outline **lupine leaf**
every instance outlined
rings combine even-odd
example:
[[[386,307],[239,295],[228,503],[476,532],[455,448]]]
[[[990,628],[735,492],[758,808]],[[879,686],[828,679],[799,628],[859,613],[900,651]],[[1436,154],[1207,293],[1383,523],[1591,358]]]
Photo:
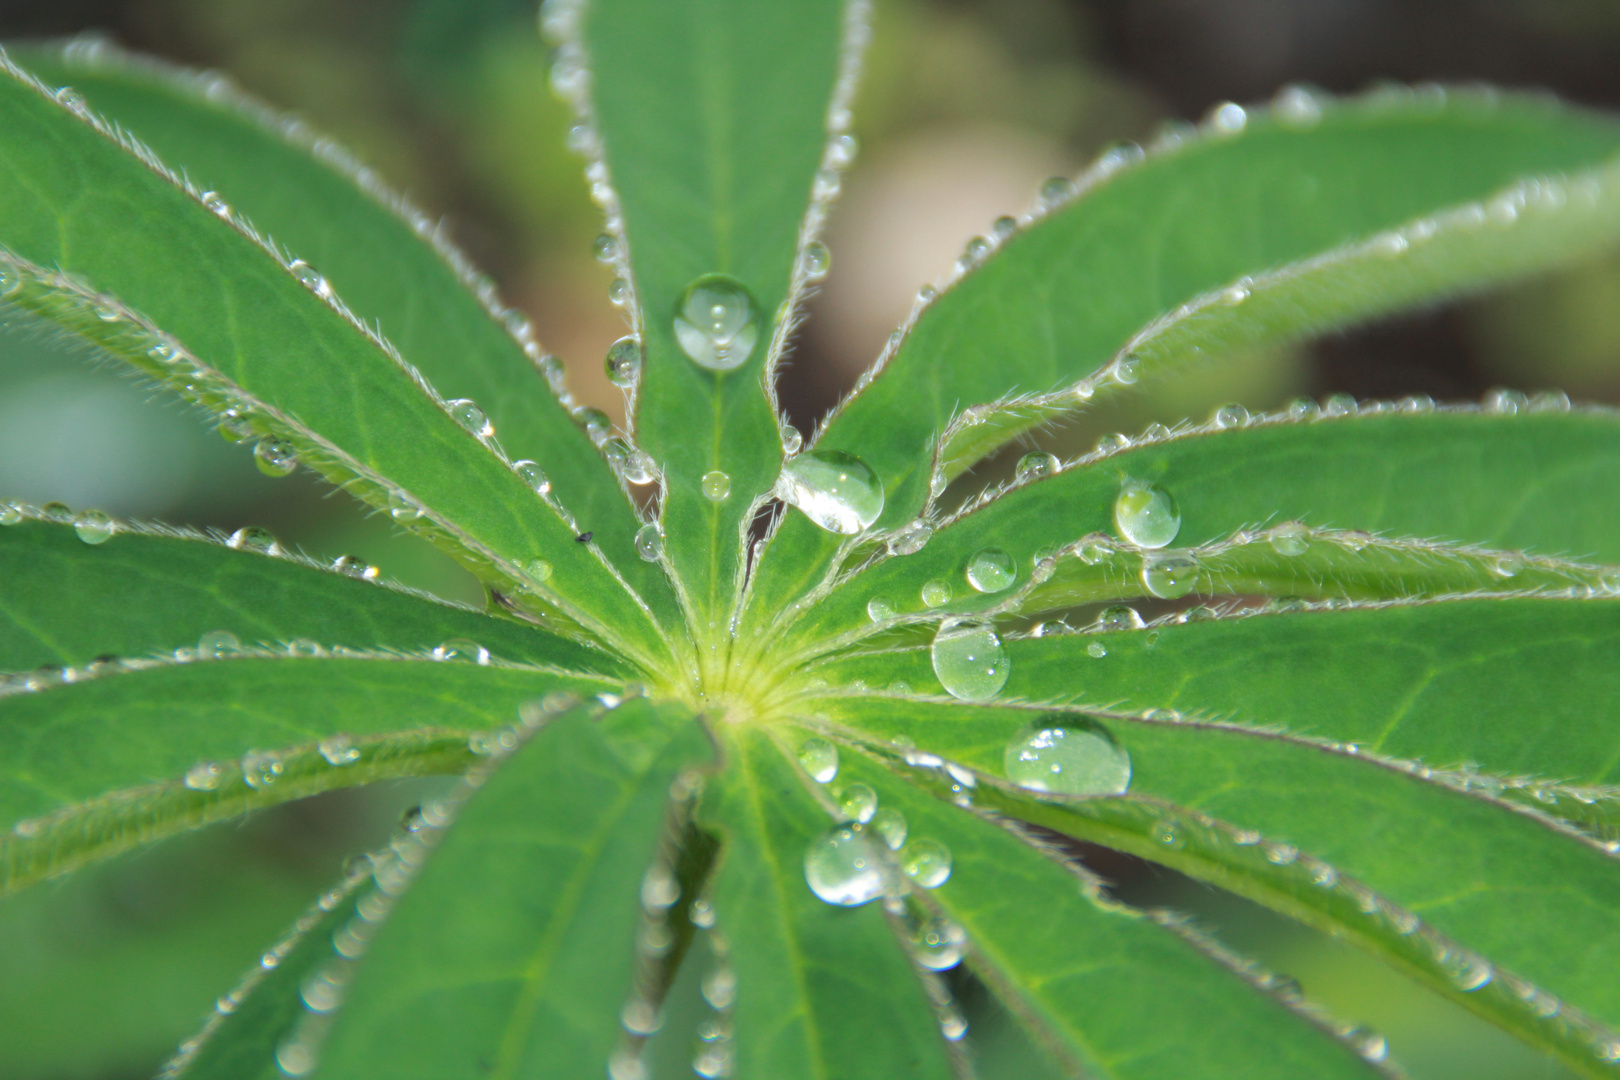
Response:
[[[188,189],[69,97],[59,101],[14,66],[0,80],[6,182],[0,208],[6,301],[77,334],[218,413],[237,412],[224,421],[297,454],[305,463],[423,532],[519,600],[532,596],[541,612],[565,608],[564,624],[582,623],[644,657],[661,653],[650,614],[587,543],[576,542],[574,525],[474,433],[477,416],[452,417],[453,407],[425,392],[415,374],[317,281],[304,282],[222,199]],[[529,570],[534,559],[544,559],[551,573]]]
[[[540,730],[476,788],[436,851],[405,861],[408,868],[427,862],[381,927],[357,971],[330,1041],[321,1051],[316,1076],[388,1075],[398,1077],[489,1076],[576,1077],[602,1074],[621,1037],[620,1013],[631,993],[643,915],[641,886],[678,811],[670,791],[678,776],[709,761],[712,743],[687,709],[636,700],[599,718],[583,708],[540,719]]]
[[[993,609],[1010,593],[977,594],[964,573],[975,555],[989,548],[1007,552],[1018,575],[1011,589],[1027,586],[1036,561],[1095,533],[1118,538],[1113,509],[1125,482],[1156,484],[1172,497],[1182,518],[1173,546],[1190,547],[1225,540],[1238,530],[1296,520],[1317,528],[1359,531],[1383,536],[1428,538],[1607,563],[1620,562],[1620,518],[1610,513],[1620,500],[1601,495],[1620,473],[1620,425],[1610,413],[1597,411],[1508,414],[1451,410],[1421,415],[1362,414],[1294,424],[1268,418],[1229,431],[1215,427],[1080,460],[1056,475],[1026,482],[942,523],[916,554],[884,558],[819,598],[795,635],[823,638],[868,626],[867,603],[880,596],[898,613],[921,611],[920,589],[930,581],[944,581],[956,600],[945,612]],[[1591,514],[1569,514],[1572,504],[1590,508]]]
[[[635,290],[631,318],[644,350],[644,372],[635,401],[635,439],[664,472],[662,523],[668,557],[683,580],[700,625],[728,620],[755,500],[774,485],[782,457],[769,373],[786,343],[806,282],[797,252],[821,228],[825,195],[805,210],[818,170],[841,161],[828,146],[829,100],[836,111],[846,105],[857,44],[844,41],[846,18],[863,30],[864,4],[836,0],[764,5],[737,0],[672,5],[655,0],[603,0],[584,7],[576,40],[565,43],[554,74],[579,83],[584,120],[597,146],[616,200],[608,204],[609,234],[622,249],[615,264]],[[758,318],[757,343],[741,366],[718,372],[694,363],[677,342],[674,319],[691,282],[718,273],[744,285]],[[730,494],[718,501],[704,496],[702,479],[712,471],[724,474]],[[588,79],[573,74],[582,54],[591,64]]]
[[[74,667],[106,656],[136,658],[197,646],[202,636],[223,630],[245,644],[309,641],[330,648],[426,650],[454,639],[471,640],[502,659],[624,675],[629,671],[607,654],[506,619],[492,617],[359,577],[376,571],[352,560],[332,570],[279,550],[256,550],[261,541],[238,533],[237,551],[219,537],[118,522],[115,535],[92,546],[79,540],[73,527],[17,512],[18,524],[0,528],[0,671],[24,672],[46,665]]]
[[[325,790],[396,776],[460,772],[476,759],[468,738],[515,721],[519,705],[560,689],[593,692],[622,685],[593,676],[540,667],[479,666],[465,659],[436,662],[427,654],[300,657],[251,648],[239,655],[179,662],[128,662],[79,671],[73,683],[53,682],[38,690],[14,683],[0,697],[0,824],[0,892],[6,892],[162,836]]]
[[[1122,1080],[1134,1078],[1368,1076],[1373,1073],[1352,1051],[1239,972],[1226,969],[1150,919],[1104,901],[1099,882],[1004,825],[918,789],[855,754],[846,754],[838,779],[871,784],[879,793],[879,805],[900,811],[908,825],[908,844],[921,839],[942,843],[951,855],[949,880],[924,896],[922,911],[936,908],[967,932],[967,963],[1000,995],[1072,1075]]]
[[[13,46],[11,57],[50,84],[72,85],[96,112],[124,127],[202,189],[215,191],[279,243],[322,273],[358,317],[375,327],[447,398],[476,400],[492,421],[505,450],[516,459],[535,459],[545,471],[557,500],[596,533],[598,543],[650,602],[672,603],[662,576],[635,557],[631,539],[636,520],[614,474],[549,388],[539,347],[521,316],[504,308],[490,285],[444,237],[442,227],[387,189],[377,175],[302,123],[247,97],[219,75],[191,73],[122,52],[104,41],[91,39],[54,46]]]
[[[832,822],[769,736],[743,728],[724,733],[728,768],[712,780],[702,808],[708,824],[722,834],[724,846],[714,888],[718,932],[725,935],[736,983],[735,1074],[823,1080],[860,1080],[901,1076],[944,1078],[952,1075],[937,1023],[919,980],[877,905],[844,909],[822,902],[809,890],[804,873],[804,851]]]

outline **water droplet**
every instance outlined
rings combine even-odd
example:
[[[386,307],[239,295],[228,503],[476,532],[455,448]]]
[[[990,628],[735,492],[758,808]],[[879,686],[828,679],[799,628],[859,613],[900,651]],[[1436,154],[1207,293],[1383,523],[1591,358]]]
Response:
[[[311,290],[322,296],[329,296],[333,293],[328,282],[317,270],[301,259],[295,259],[288,265],[288,269],[299,282]]]
[[[908,877],[922,888],[932,889],[944,884],[949,879],[952,868],[952,857],[947,847],[938,841],[927,838],[909,841],[900,852],[901,867]]]
[[[1494,388],[1485,395],[1483,405],[1486,412],[1503,415],[1513,415],[1528,409],[1529,400],[1522,392],[1510,389]]]
[[[545,495],[550,492],[551,486],[548,476],[535,462],[528,460],[520,460],[512,464],[513,469],[525,483],[529,487],[538,494]]]
[[[682,351],[699,366],[716,371],[732,370],[742,365],[752,353],[758,337],[759,319],[753,301],[740,283],[723,275],[706,275],[691,282],[682,298],[674,322],[675,335]]]
[[[864,824],[872,820],[878,806],[878,797],[873,788],[863,783],[855,783],[846,788],[839,797],[840,810],[848,821]]]
[[[615,277],[610,282],[608,288],[608,296],[611,303],[621,306],[629,302],[632,292],[629,280],[623,277]]]
[[[735,973],[729,966],[719,966],[706,975],[700,984],[700,991],[705,1001],[713,1008],[722,1012],[730,1008],[735,1002],[737,987]]]
[[[827,784],[836,777],[839,765],[837,748],[826,740],[818,737],[813,737],[806,740],[799,749],[798,758],[800,764],[817,783]]]
[[[1115,605],[1106,609],[1099,614],[1095,627],[1099,631],[1111,632],[1115,631],[1140,630],[1146,626],[1142,617],[1135,609],[1125,605]]]
[[[972,557],[966,570],[966,578],[974,589],[982,593],[993,593],[1008,589],[1017,579],[1017,569],[1013,557],[1002,549],[990,548],[979,551]]]
[[[197,655],[203,659],[218,659],[241,654],[243,650],[240,640],[231,631],[217,630],[203,634],[198,642]]]
[[[1529,412],[1568,412],[1572,404],[1567,394],[1560,390],[1540,391],[1529,399],[1528,404]]]
[[[1322,115],[1322,104],[1317,94],[1309,88],[1297,84],[1283,87],[1274,97],[1272,107],[1273,115],[1280,126],[1295,130],[1308,130],[1318,124]]]
[[[912,955],[919,965],[931,971],[944,971],[953,968],[960,962],[967,939],[965,932],[957,923],[942,917],[934,917],[919,924],[911,935]]]
[[[1123,539],[1142,548],[1153,549],[1163,548],[1175,539],[1181,524],[1181,514],[1169,492],[1158,486],[1143,481],[1127,480],[1116,499],[1114,507],[1114,520],[1117,532]]]
[[[80,540],[89,545],[98,545],[110,539],[117,531],[117,525],[110,516],[101,511],[92,509],[81,512],[74,517],[74,529]]]
[[[213,762],[199,762],[191,767],[184,776],[184,786],[191,790],[205,792],[217,790],[223,780],[225,770],[220,764]]]
[[[1122,385],[1133,385],[1139,381],[1142,367],[1140,358],[1132,354],[1127,354],[1116,359],[1110,369],[1112,376],[1116,382]]]
[[[650,562],[658,562],[662,552],[662,537],[656,524],[649,523],[640,527],[635,535],[634,542],[638,555],[644,560]]]
[[[880,807],[872,816],[869,826],[869,831],[876,836],[892,851],[898,851],[905,843],[908,832],[907,822],[901,812],[891,807]]]
[[[380,573],[377,567],[370,565],[364,560],[352,555],[341,555],[336,558],[331,565],[333,570],[343,575],[369,581],[378,579]]]
[[[533,559],[524,568],[525,574],[531,581],[542,584],[550,580],[554,572],[551,564],[544,559]]]
[[[1211,130],[1218,134],[1229,135],[1242,132],[1246,126],[1248,118],[1246,110],[1241,106],[1232,102],[1224,102],[1215,106],[1208,115],[1206,122]]]
[[[271,438],[258,442],[254,449],[255,462],[260,472],[268,476],[279,478],[286,476],[294,471],[298,462],[297,453],[292,445],[282,440]]]
[[[948,582],[941,579],[934,579],[925,583],[920,590],[921,599],[924,605],[929,608],[937,608],[949,603],[952,597],[952,590]]]
[[[46,520],[61,524],[72,524],[74,513],[71,508],[62,502],[53,501],[45,503],[40,509],[40,513]]]
[[[1021,733],[1010,742],[1003,753],[1006,776],[1016,785],[1030,790],[1076,796],[1120,795],[1128,789],[1131,776],[1131,762],[1128,754],[1101,725],[1082,717],[1051,717],[1047,723]]]
[[[1177,825],[1169,821],[1155,822],[1149,832],[1154,842],[1164,847],[1174,850],[1182,848],[1185,844],[1185,838]]]
[[[1021,456],[1016,467],[1016,480],[1021,483],[1039,479],[1057,474],[1061,468],[1059,459],[1052,454],[1040,451],[1034,451]]]
[[[1283,523],[1268,529],[1266,536],[1271,546],[1277,553],[1286,557],[1295,557],[1303,554],[1308,550],[1311,534],[1310,528],[1301,522],[1296,521]]]
[[[720,470],[712,470],[701,476],[700,485],[703,496],[711,502],[722,502],[728,499],[731,493],[731,479],[726,473]]]
[[[805,282],[815,283],[823,280],[829,272],[831,255],[826,245],[818,241],[808,244],[801,255],[801,266]]]
[[[200,197],[202,204],[216,214],[222,217],[228,217],[231,213],[231,209],[222,197],[212,191],[204,191]]]
[[[891,555],[904,556],[915,554],[923,549],[932,537],[934,530],[932,525],[919,520],[907,524],[890,535],[887,541],[887,550]]]
[[[1038,199],[1043,208],[1049,210],[1054,209],[1074,196],[1076,189],[1075,184],[1067,178],[1059,176],[1048,179],[1042,183],[1039,189]]]
[[[465,429],[479,438],[484,439],[494,435],[494,428],[484,411],[474,402],[468,399],[455,399],[446,403],[453,418]]]
[[[21,510],[16,504],[9,502],[0,503],[0,526],[14,526],[19,524],[25,519]]]
[[[281,555],[281,549],[273,534],[261,527],[250,526],[239,529],[231,535],[227,542],[228,546],[236,550],[249,551],[267,555]]]
[[[892,617],[896,614],[896,610],[891,602],[881,597],[874,597],[868,601],[866,609],[869,619],[873,622],[881,622]]]
[[[641,485],[653,482],[658,476],[657,463],[646,453],[638,448],[628,447],[623,459],[615,463],[618,470],[625,480],[632,484]]]
[[[859,906],[877,899],[884,891],[884,875],[881,861],[868,836],[856,826],[839,824],[812,841],[804,856],[804,870],[807,883],[816,896],[827,903],[842,906]]]
[[[993,699],[1006,684],[1010,669],[1010,661],[1005,647],[992,628],[982,624],[946,621],[937,633],[931,648],[931,658],[933,669],[941,684],[952,696],[969,701],[983,701]]]
[[[1403,413],[1416,414],[1430,413],[1434,411],[1435,405],[1434,399],[1426,394],[1405,396],[1396,403],[1396,410]]]
[[[354,746],[352,738],[344,734],[337,734],[320,740],[317,747],[319,754],[328,764],[340,767],[352,764],[359,760],[361,755],[359,749]]]
[[[13,294],[21,288],[23,281],[22,275],[18,268],[9,262],[0,262],[0,295],[8,296]]]
[[[779,435],[784,455],[789,456],[797,454],[802,446],[802,436],[796,427],[783,420],[779,425]]]
[[[1178,599],[1192,592],[1196,584],[1200,567],[1198,561],[1190,552],[1182,551],[1144,554],[1140,575],[1144,587],[1151,595],[1164,599]]]
[[[883,486],[869,467],[853,454],[835,450],[812,450],[785,461],[776,486],[776,495],[784,501],[799,508],[812,522],[829,531],[852,536],[870,527],[882,513],[885,497]]]
[[[623,389],[634,385],[642,369],[642,359],[640,342],[633,336],[625,336],[614,342],[607,352],[604,364],[609,381]]]
[[[1087,645],[1087,652],[1089,656],[1096,659],[1100,659],[1107,656],[1107,647],[1101,642],[1093,642]]]
[[[271,785],[277,781],[284,771],[285,766],[279,755],[268,751],[249,750],[239,761],[245,783],[255,789],[262,789]]]
[[[1318,419],[1321,411],[1320,406],[1310,398],[1301,397],[1291,400],[1285,408],[1286,413],[1291,419],[1305,421]]]
[[[1364,1026],[1352,1026],[1344,1032],[1343,1038],[1359,1055],[1369,1062],[1382,1062],[1387,1058],[1388,1046],[1386,1039],[1379,1032]]]
[[[415,521],[421,518],[424,512],[422,508],[402,492],[392,491],[387,496],[388,511],[393,520],[403,522]]]
[[[605,232],[597,236],[593,243],[593,252],[597,260],[604,263],[611,262],[618,256],[618,243],[615,237]]]
[[[1250,422],[1250,415],[1247,409],[1239,404],[1231,403],[1218,408],[1212,416],[1212,421],[1215,427],[1222,429],[1242,428]]]
[[[450,661],[469,662],[486,667],[490,662],[490,654],[487,649],[470,640],[457,638],[448,640],[433,649],[431,655],[435,661]]]
[[[1353,415],[1357,412],[1356,399],[1351,395],[1343,393],[1338,393],[1327,398],[1323,404],[1322,409],[1323,415],[1334,417]]]

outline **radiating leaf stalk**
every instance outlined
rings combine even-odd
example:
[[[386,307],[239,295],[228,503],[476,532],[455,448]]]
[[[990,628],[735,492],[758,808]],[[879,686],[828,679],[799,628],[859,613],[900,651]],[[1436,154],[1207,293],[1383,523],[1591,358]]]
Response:
[[[981,813],[1007,816],[1160,863],[1243,896],[1332,935],[1347,940],[1533,1046],[1556,1057],[1581,1075],[1606,1078],[1620,1059],[1620,1035],[1519,976],[1494,968],[1489,961],[1430,927],[1417,916],[1296,847],[1146,795],[1074,799],[1025,791],[996,778],[923,752],[869,745],[891,768],[943,798]]]

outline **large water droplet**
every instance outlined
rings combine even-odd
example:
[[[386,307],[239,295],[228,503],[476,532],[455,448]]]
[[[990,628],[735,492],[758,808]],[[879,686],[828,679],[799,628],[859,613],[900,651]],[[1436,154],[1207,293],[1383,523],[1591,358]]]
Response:
[[[98,545],[110,539],[117,531],[117,525],[110,516],[99,510],[92,509],[80,512],[74,518],[74,529],[80,540],[89,545]]]
[[[607,352],[604,364],[606,373],[610,382],[619,387],[629,387],[635,384],[642,367],[641,345],[634,336],[626,336],[613,343]]]
[[[785,460],[776,487],[776,495],[784,501],[799,508],[812,522],[829,531],[852,536],[870,527],[882,513],[885,497],[883,486],[869,467],[853,454],[835,450],[813,450]]]
[[[973,556],[966,569],[966,578],[974,589],[982,593],[995,593],[1009,588],[1017,579],[1017,569],[1013,557],[1003,550],[996,548],[988,548],[980,551]]]
[[[713,502],[722,502],[729,498],[731,491],[731,480],[728,474],[720,470],[712,470],[701,476],[701,490],[704,497]]]
[[[1078,717],[1052,717],[1049,721],[1016,736],[1006,747],[1004,761],[1006,774],[1013,783],[1030,790],[1076,796],[1119,795],[1127,790],[1131,775],[1131,765],[1128,753],[1116,743],[1107,730],[1089,719]]]
[[[649,523],[638,529],[634,539],[635,546],[639,556],[644,560],[650,562],[658,562],[662,552],[662,538],[657,525]]]
[[[908,842],[900,853],[901,867],[909,878],[921,887],[929,889],[937,888],[949,879],[952,868],[952,857],[948,848],[938,841],[930,839],[920,839]]]
[[[869,831],[880,839],[890,850],[897,851],[905,844],[908,832],[908,825],[902,813],[891,807],[881,807],[874,813],[869,824]]]
[[[808,738],[801,746],[798,755],[799,763],[811,777],[819,783],[828,783],[836,777],[839,766],[837,748],[826,740],[818,737]]]
[[[488,438],[494,435],[494,427],[482,409],[473,401],[466,399],[456,399],[445,403],[453,418],[465,429],[479,438]]]
[[[942,579],[934,579],[925,583],[920,590],[920,596],[924,605],[929,608],[937,608],[949,603],[952,598],[952,590],[950,584]]]
[[[1022,456],[1016,465],[1016,479],[1020,482],[1026,482],[1054,475],[1060,471],[1060,463],[1058,457],[1043,451],[1033,451]]]
[[[278,478],[286,476],[294,471],[298,462],[296,450],[292,445],[282,440],[272,438],[263,440],[256,444],[254,451],[255,462],[260,472],[268,476]]]
[[[722,275],[706,275],[691,282],[681,300],[674,321],[675,334],[680,347],[695,363],[709,370],[724,371],[735,369],[747,361],[756,344],[759,330],[759,317],[752,299],[740,283]]]
[[[932,666],[941,684],[952,696],[969,701],[984,701],[994,698],[1006,684],[1011,666],[1007,652],[997,634],[988,626],[972,623],[955,623],[947,621],[936,634],[931,650]]]
[[[1170,493],[1154,484],[1130,479],[1122,487],[1114,505],[1114,520],[1119,536],[1141,548],[1156,549],[1165,547],[1175,539],[1181,525],[1181,515]]]
[[[816,896],[827,903],[842,906],[858,906],[875,900],[884,893],[884,875],[880,858],[870,839],[859,826],[839,825],[813,840],[803,857],[806,881]]]
[[[1144,554],[1140,575],[1144,587],[1151,595],[1164,599],[1178,599],[1192,592],[1196,584],[1200,567],[1196,558],[1186,550]]]

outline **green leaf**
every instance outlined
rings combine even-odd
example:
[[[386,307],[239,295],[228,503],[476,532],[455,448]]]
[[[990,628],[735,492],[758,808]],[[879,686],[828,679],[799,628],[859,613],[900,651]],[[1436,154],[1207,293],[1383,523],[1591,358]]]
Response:
[[[0,529],[0,671],[24,672],[47,665],[76,668],[106,656],[136,658],[197,646],[203,636],[225,631],[242,643],[285,643],[302,639],[328,648],[426,650],[455,639],[472,640],[500,659],[627,676],[630,671],[608,655],[529,626],[447,604],[425,595],[374,583],[375,570],[350,560],[339,567],[323,567],[247,533],[238,533],[234,551],[225,537],[122,522],[116,523],[114,536],[92,545],[79,540],[73,527],[16,510],[17,523]]]
[[[1315,119],[1255,115],[1240,134],[1176,140],[1131,165],[1108,164],[1081,180],[1084,193],[1012,238],[923,312],[878,376],[835,417],[816,445],[856,453],[881,476],[890,494],[883,521],[894,526],[918,514],[929,494],[926,447],[960,409],[1015,394],[1037,394],[1075,383],[1105,365],[1145,327],[1206,293],[1341,250],[1399,227],[1430,221],[1449,235],[1449,212],[1489,198],[1521,178],[1576,179],[1555,212],[1550,201],[1516,213],[1514,229],[1479,229],[1480,239],[1453,250],[1440,244],[1432,267],[1424,243],[1408,244],[1423,271],[1362,267],[1328,290],[1295,269],[1281,272],[1293,310],[1281,313],[1268,299],[1250,325],[1202,331],[1212,344],[1309,331],[1589,253],[1613,239],[1617,225],[1607,173],[1591,173],[1620,149],[1620,128],[1607,118],[1569,110],[1540,98],[1452,90],[1440,96],[1402,92],[1319,106]]]
[[[1268,991],[1265,977],[1233,963],[1223,968],[1218,952],[1199,956],[1195,934],[1179,940],[1168,919],[1161,924],[1105,901],[1100,882],[1017,831],[977,813],[917,788],[856,754],[846,754],[838,777],[875,786],[881,806],[900,811],[908,825],[908,845],[922,839],[944,844],[953,866],[947,882],[924,895],[922,912],[935,908],[967,933],[967,962],[1071,1074],[1122,1080],[1168,1077],[1366,1077],[1372,1073],[1352,1051]]]
[[[1096,799],[1024,806],[984,790],[985,807],[1170,865],[1344,937],[1529,1042],[1590,1074],[1611,1040],[1620,999],[1608,974],[1620,936],[1614,859],[1597,844],[1481,795],[1444,788],[1421,768],[1287,735],[1280,729],[1246,730],[1180,720],[1097,713],[1130,756],[1132,793],[1145,804]],[[961,704],[852,702],[830,706],[827,715],[881,741],[910,738],[928,750],[1000,777],[1011,746],[1041,727],[1086,723],[1077,710],[1052,711],[1039,705],[979,710]],[[1564,1000],[1558,1023],[1548,1023],[1548,993]],[[1400,906],[1381,905],[1368,888]]]
[[[470,662],[378,653],[315,657],[246,647],[238,654],[162,661],[125,661],[79,670],[72,681],[9,683],[0,695],[0,829],[0,894],[163,836],[329,789],[400,776],[461,772],[476,759],[469,737],[487,749],[489,731],[516,720],[520,705],[561,689],[591,692],[622,684],[595,676],[535,666],[480,666]]]
[[[507,452],[517,459],[533,458],[544,468],[556,499],[597,535],[597,543],[662,615],[674,601],[660,575],[635,557],[632,540],[637,521],[612,471],[581,432],[546,380],[556,361],[543,355],[522,315],[501,305],[491,283],[448,243],[441,227],[384,185],[375,173],[301,122],[248,97],[218,75],[184,72],[96,40],[57,45],[11,47],[11,57],[48,83],[72,85],[98,114],[124,127],[201,189],[214,191],[279,243],[317,269],[360,320],[377,328],[432,385],[450,399],[473,399],[485,410]]]
[[[586,6],[574,39],[565,40],[553,71],[553,83],[575,91],[593,157],[591,180],[601,184],[619,273],[635,290],[629,314],[644,351],[642,380],[634,400],[635,436],[665,475],[661,523],[667,557],[684,586],[698,626],[726,625],[742,570],[747,530],[757,499],[772,489],[781,463],[781,445],[770,379],[787,343],[807,281],[798,253],[820,231],[828,191],[848,153],[828,136],[842,132],[859,42],[864,40],[864,6],[831,0],[765,5],[738,0],[673,5],[655,0],[602,0]],[[745,362],[720,372],[693,362],[677,342],[674,320],[696,278],[721,274],[745,287],[757,319],[757,341]],[[704,495],[704,476],[724,473],[730,494],[717,501]]]
[[[793,635],[810,639],[864,631],[869,625],[866,606],[874,596],[886,600],[898,615],[923,610],[919,592],[928,581],[945,581],[956,599],[945,612],[985,611],[1006,604],[1007,591],[981,595],[971,587],[965,573],[974,556],[988,548],[1007,552],[1014,562],[1017,588],[1027,586],[1039,560],[1094,534],[1115,537],[1114,505],[1126,482],[1156,484],[1171,497],[1181,516],[1176,548],[1218,543],[1240,530],[1286,521],[1395,537],[1420,537],[1620,563],[1620,489],[1608,498],[1620,452],[1620,424],[1605,410],[1508,414],[1448,409],[1422,415],[1357,414],[1297,424],[1280,417],[1260,417],[1245,427],[1224,430],[1214,425],[1081,459],[1055,475],[994,492],[940,523],[925,547],[914,554],[881,559],[822,594],[811,592],[810,613]],[[1112,575],[1125,589],[1098,593],[1097,600],[1145,593],[1125,559]],[[1249,591],[1232,583],[1225,590],[1205,578],[1197,592]],[[1294,584],[1283,592],[1319,596],[1320,591]],[[1068,558],[1063,572],[1087,573]],[[1516,584],[1498,573],[1496,586]]]
[[[222,997],[203,1029],[185,1043],[159,1074],[158,1080],[277,1080],[296,1071],[301,1025],[330,1012],[342,989],[333,940],[357,915],[357,907],[371,878],[369,862],[366,869],[350,875],[319,899],[263,956],[230,993]],[[317,1012],[307,1002],[321,1007]]]
[[[563,609],[562,625],[581,624],[643,659],[664,654],[649,613],[590,545],[575,542],[575,527],[562,510],[539,498],[469,414],[426,392],[419,376],[330,292],[281,255],[218,197],[188,188],[127,137],[106,127],[70,96],[60,101],[9,62],[0,89],[6,183],[0,193],[0,246],[10,253],[0,271],[5,302],[75,333],[215,412],[238,434],[261,438],[261,459],[282,463],[289,454],[429,536],[508,594],[543,611]],[[530,569],[541,558],[551,573]]]
[[[903,1077],[948,1077],[953,1075],[930,1003],[878,906],[842,908],[826,904],[811,893],[804,874],[804,852],[834,821],[768,735],[744,727],[723,731],[728,768],[711,781],[701,809],[707,824],[721,833],[724,846],[714,888],[718,931],[726,936],[735,983],[735,1075],[830,1080]]]
[[[399,875],[377,874],[382,892],[395,896],[420,866],[420,875],[401,896],[354,973],[345,1008],[321,1054],[316,1076],[601,1076],[622,1035],[619,1013],[629,998],[638,957],[638,931],[649,918],[641,902],[641,886],[672,826],[672,783],[711,758],[712,744],[686,708],[633,701],[606,714],[581,708],[538,719],[539,730],[485,781],[473,780],[460,816],[431,853],[433,829],[417,832],[418,850],[402,854]]]

